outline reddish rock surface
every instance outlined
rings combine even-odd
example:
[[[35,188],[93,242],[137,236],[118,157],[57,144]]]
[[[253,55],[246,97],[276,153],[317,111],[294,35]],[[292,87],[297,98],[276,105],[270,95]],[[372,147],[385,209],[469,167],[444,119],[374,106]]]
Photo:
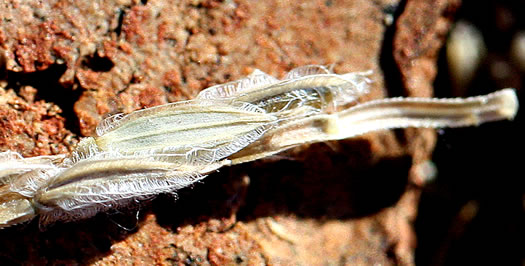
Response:
[[[20,152],[23,156],[47,155],[52,154],[65,153],[69,152],[71,148],[77,141],[72,133],[65,128],[64,122],[64,118],[60,116],[61,111],[59,107],[51,103],[47,103],[43,101],[34,101],[35,89],[31,87],[22,87],[19,91],[19,96],[12,90],[5,90],[0,87],[0,151],[11,150]]]
[[[59,103],[69,121],[69,130],[85,136],[93,134],[97,123],[107,114],[134,110],[193,97],[203,88],[247,75],[256,68],[280,77],[291,68],[308,64],[333,64],[337,73],[373,69],[373,86],[362,101],[388,96],[431,96],[437,53],[443,42],[458,1],[407,1],[401,6],[394,0],[368,1],[333,0],[321,1],[176,1],[81,1],[73,3],[61,1],[26,2],[13,0],[6,2],[0,13],[0,49],[4,54],[5,81],[0,92],[0,150],[21,151],[25,156],[66,152],[77,141],[67,129],[54,102]],[[71,224],[58,224],[42,234],[38,231],[36,222],[0,231],[0,258],[13,263],[54,264],[91,263],[96,264],[292,264],[413,264],[416,242],[412,227],[417,211],[420,188],[426,178],[417,166],[428,159],[435,143],[434,132],[426,130],[408,130],[403,134],[385,131],[342,142],[312,145],[286,153],[278,160],[269,160],[225,169],[208,177],[202,184],[180,191],[178,201],[164,195],[152,202],[130,207],[123,215],[113,214]],[[54,75],[39,75],[43,81],[17,82],[50,69]],[[135,215],[138,211],[139,220],[135,226]]]

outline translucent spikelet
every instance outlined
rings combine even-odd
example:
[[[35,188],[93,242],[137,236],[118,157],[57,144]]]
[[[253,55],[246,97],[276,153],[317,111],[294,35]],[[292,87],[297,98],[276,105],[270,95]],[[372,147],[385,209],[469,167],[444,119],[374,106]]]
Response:
[[[84,138],[70,155],[24,158],[13,152],[0,152],[0,228],[28,221],[40,214],[40,225],[45,226],[59,220],[68,221],[90,217],[99,212],[124,207],[131,203],[151,198],[160,193],[175,194],[177,190],[200,181],[208,174],[226,165],[237,164],[263,158],[302,144],[349,138],[372,131],[394,128],[419,127],[439,128],[475,125],[496,120],[511,119],[517,114],[518,102],[515,92],[510,88],[487,95],[460,99],[399,98],[381,99],[360,104],[359,97],[368,92],[370,72],[336,75],[324,66],[306,66],[292,70],[280,81],[258,70],[244,79],[212,87],[202,92],[196,100],[169,104],[138,111],[125,115],[116,115],[103,120],[97,129],[98,136]]]
[[[180,104],[171,104],[138,111],[127,115],[120,119],[119,124],[94,140],[99,150],[106,151],[116,151],[127,154],[149,154],[159,152],[166,152],[184,154],[197,148],[208,149],[231,146],[244,146],[248,144],[242,142],[244,135],[253,134],[277,121],[277,117],[263,112],[258,108],[245,103],[243,105],[207,104],[193,101]]]

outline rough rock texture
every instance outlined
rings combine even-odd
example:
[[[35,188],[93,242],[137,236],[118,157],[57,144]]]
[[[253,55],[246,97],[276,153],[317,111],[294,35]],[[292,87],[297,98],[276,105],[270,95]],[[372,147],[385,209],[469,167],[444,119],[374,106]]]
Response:
[[[12,90],[5,90],[0,87],[0,150],[15,150],[26,156],[45,155],[63,153],[69,152],[72,145],[76,143],[72,133],[65,128],[64,122],[64,118],[60,116],[61,109],[57,106],[43,101],[34,101],[35,89],[31,87],[22,87],[19,91],[20,97]]]
[[[0,49],[4,54],[5,83],[0,93],[0,150],[10,149],[33,155],[65,152],[75,143],[52,102],[59,104],[68,120],[68,129],[81,135],[91,135],[99,121],[108,113],[125,112],[192,97],[206,87],[245,76],[256,68],[279,77],[294,67],[309,64],[334,64],[334,70],[339,73],[372,69],[374,84],[362,101],[388,96],[431,96],[437,54],[450,24],[450,16],[459,3],[455,0],[398,2],[393,0],[361,1],[342,0],[312,1],[198,1],[35,1],[31,3],[13,0],[4,3],[0,13]],[[411,225],[416,216],[420,187],[425,181],[425,173],[420,166],[429,157],[435,142],[434,132],[425,130],[379,132],[348,141],[312,145],[291,151],[278,158],[225,169],[208,177],[203,183],[180,191],[178,201],[164,195],[151,202],[133,206],[123,214],[102,215],[87,221],[56,225],[46,232],[38,232],[37,222],[0,231],[0,258],[11,263],[54,264],[90,263],[99,264],[296,264],[309,265],[332,264],[413,264],[416,241]]]

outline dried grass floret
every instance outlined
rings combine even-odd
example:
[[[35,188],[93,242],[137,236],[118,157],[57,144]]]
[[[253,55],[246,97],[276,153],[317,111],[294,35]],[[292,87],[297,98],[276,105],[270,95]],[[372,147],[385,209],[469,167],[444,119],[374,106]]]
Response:
[[[137,200],[142,200],[150,198],[160,193],[170,193],[199,181],[209,172],[222,166],[223,162],[205,166],[195,165],[185,165],[169,162],[174,160],[165,158],[172,155],[166,154],[153,157],[124,157],[115,158],[115,155],[86,159],[63,171],[41,188],[32,198],[39,214],[46,215],[45,222],[77,218],[85,218],[98,212],[122,206],[122,203],[132,199]]]
[[[221,98],[229,98],[234,97],[239,94],[249,91],[255,90],[266,87],[279,82],[279,80],[257,69],[251,73],[251,74],[244,78],[223,84],[219,84],[208,88],[202,91],[198,94],[197,99],[205,99],[215,101]]]
[[[11,183],[12,179],[16,178],[22,174],[35,170],[41,170],[50,169],[54,168],[56,163],[61,161],[66,155],[45,156],[41,156],[26,158],[15,152],[9,151],[0,152],[0,186]]]
[[[115,151],[128,154],[150,154],[159,152],[166,153],[191,154],[198,149],[209,158],[204,161],[212,161],[227,155],[228,151],[234,152],[250,143],[245,142],[262,134],[277,121],[277,117],[266,113],[255,106],[245,103],[233,105],[204,103],[195,101],[178,104],[173,104],[137,111],[123,117],[109,129],[101,129],[100,131],[105,133],[95,138],[96,148],[103,151]]]
[[[414,127],[429,127],[433,128],[466,126],[504,119],[511,119],[517,114],[518,102],[515,91],[507,89],[483,96],[458,99],[396,98],[359,103],[357,98],[368,92],[369,72],[338,75],[323,66],[312,65],[294,69],[281,81],[257,70],[246,78],[205,89],[195,100],[169,104],[138,111],[125,115],[116,115],[103,120],[97,129],[97,136],[84,138],[70,155],[25,158],[14,152],[0,152],[0,228],[31,220],[39,214],[41,227],[57,221],[69,221],[90,217],[100,212],[123,207],[132,202],[149,199],[160,193],[171,193],[200,181],[208,174],[226,165],[237,164],[264,158],[301,144],[344,139],[382,129]]]
[[[376,100],[361,104],[333,114],[321,114],[291,121],[271,130],[261,138],[237,153],[229,157],[233,164],[237,164],[264,158],[302,144],[335,140],[347,139],[373,131],[396,128],[406,128],[410,127],[429,128],[458,127],[475,125],[496,120],[511,119],[516,115],[518,108],[518,99],[513,89],[506,89],[486,95],[466,98],[446,99],[418,98],[397,98]]]
[[[227,102],[237,101],[251,103],[269,112],[276,113],[281,113],[280,116],[306,116],[315,113],[335,111],[336,108],[356,102],[359,97],[368,92],[368,84],[372,81],[367,77],[373,72],[355,72],[342,75],[335,74],[323,66],[312,65],[294,69],[288,73],[283,80],[264,78],[264,82],[257,83],[257,86],[232,86],[231,83],[214,86],[204,90],[198,95],[196,99],[213,99],[218,102],[221,98]],[[252,79],[263,76],[269,76],[257,69],[253,74],[246,78],[232,83],[235,84],[247,84],[256,83]],[[304,108],[301,113],[297,108]]]

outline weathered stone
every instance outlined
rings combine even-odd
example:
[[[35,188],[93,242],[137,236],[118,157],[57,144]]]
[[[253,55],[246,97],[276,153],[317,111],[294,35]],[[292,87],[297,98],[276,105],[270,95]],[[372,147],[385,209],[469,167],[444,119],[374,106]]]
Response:
[[[81,93],[78,98],[68,98],[78,119],[78,132],[85,136],[93,134],[97,124],[107,113],[124,112],[194,97],[201,89],[245,76],[257,68],[279,77],[294,67],[309,64],[333,64],[336,73],[374,70],[372,89],[361,101],[393,95],[431,96],[436,57],[450,24],[450,15],[457,6],[456,1],[406,1],[406,6],[400,8],[395,0],[369,1],[332,0],[322,1],[152,1],[61,1],[27,2],[11,0],[0,11],[0,47],[5,50],[7,75],[42,71],[56,65],[66,66],[58,82],[68,90]],[[411,225],[417,213],[419,172],[414,170],[415,165],[429,158],[435,141],[432,131],[407,130],[404,139],[390,131],[379,132],[351,140],[298,148],[279,157],[279,162],[269,160],[231,168],[209,176],[203,183],[180,192],[178,202],[164,196],[143,207],[147,210],[132,232],[126,232],[102,215],[87,221],[57,225],[43,233],[38,232],[36,222],[0,231],[0,257],[11,262],[70,264],[81,262],[97,264],[283,264],[414,264],[415,237]],[[34,94],[23,88],[16,91],[25,101],[10,90],[16,84],[11,82],[0,93],[0,148],[23,152],[25,156],[66,152],[74,142],[56,108],[48,103],[33,100]],[[129,214],[119,224],[134,224],[134,215]],[[46,101],[53,102],[60,92],[48,92]],[[40,92],[50,88],[34,86]],[[131,205],[132,213],[140,207]]]

